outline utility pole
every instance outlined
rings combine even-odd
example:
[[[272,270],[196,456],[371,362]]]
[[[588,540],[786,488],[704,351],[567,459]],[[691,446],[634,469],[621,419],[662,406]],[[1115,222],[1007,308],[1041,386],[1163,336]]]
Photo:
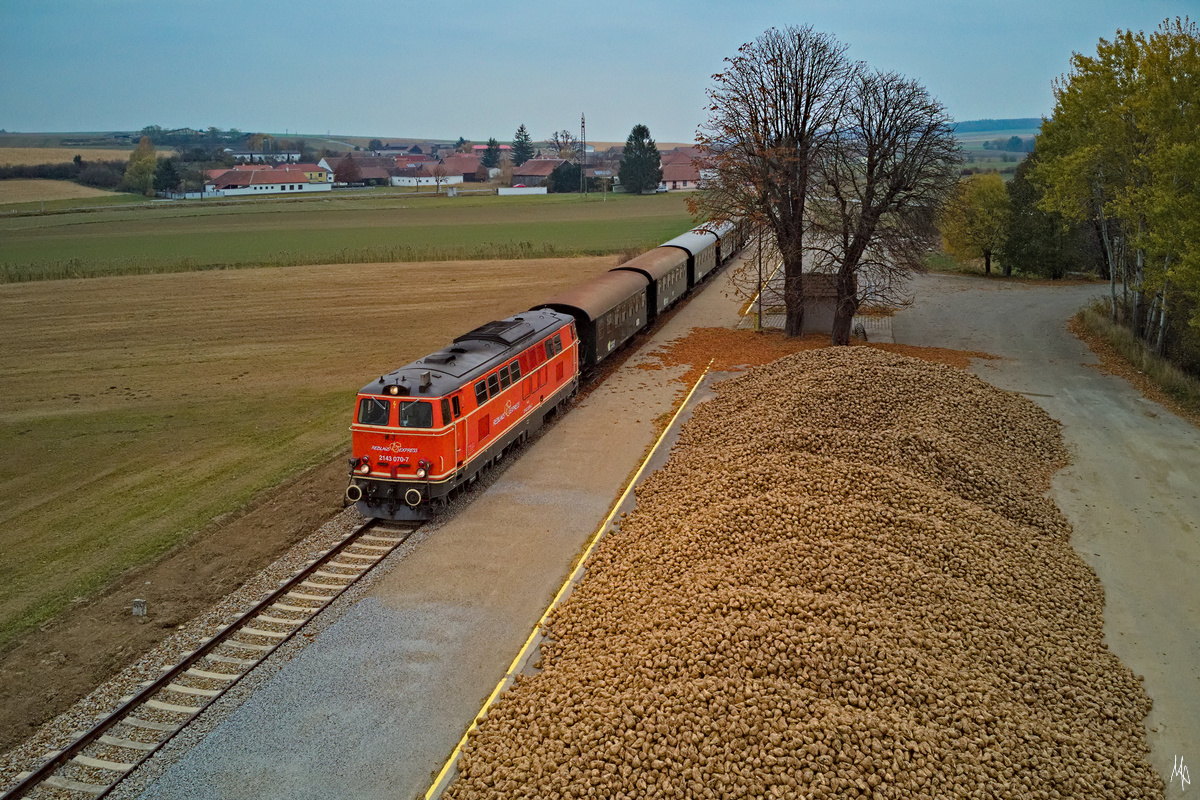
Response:
[[[581,126],[580,149],[580,192],[586,195],[586,178],[585,174],[586,168],[586,129],[585,116],[581,111]]]
[[[762,264],[762,229],[759,225],[757,240],[757,259],[758,281],[757,312],[757,324],[756,331],[762,332],[762,297],[763,287]]]

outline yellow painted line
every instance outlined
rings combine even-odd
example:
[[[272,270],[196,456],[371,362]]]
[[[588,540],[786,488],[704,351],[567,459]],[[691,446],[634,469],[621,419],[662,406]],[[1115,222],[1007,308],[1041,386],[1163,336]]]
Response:
[[[564,582],[528,637],[525,643],[511,663],[506,673],[489,696],[452,752],[425,795],[425,800],[431,800],[448,786],[448,776],[459,758],[468,738],[497,697],[512,683],[519,665],[528,658],[546,620],[581,575],[587,560],[642,475],[650,461],[699,387],[713,363],[714,358],[708,364],[666,426],[606,518],[592,536],[576,567]]]
[[[758,292],[750,302],[746,312],[744,312],[742,316],[748,316],[755,303],[757,302],[762,292]],[[782,268],[782,264],[778,264],[764,282],[763,285],[766,286],[774,277],[777,272]]]

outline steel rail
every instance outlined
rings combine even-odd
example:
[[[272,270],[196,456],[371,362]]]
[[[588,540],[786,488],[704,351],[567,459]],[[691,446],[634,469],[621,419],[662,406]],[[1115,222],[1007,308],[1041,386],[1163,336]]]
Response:
[[[287,580],[267,596],[203,642],[198,648],[184,655],[179,662],[127,700],[91,728],[39,766],[1,796],[0,800],[17,800],[42,784],[58,770],[100,739],[128,715],[170,684],[282,598],[324,567],[339,554],[356,543],[362,534],[378,525],[380,520],[371,519],[364,522],[319,556],[315,561]],[[129,768],[99,792],[76,789],[96,798],[105,797],[172,738],[199,717],[200,713],[235,685],[310,622],[328,603],[314,608],[309,616],[299,621],[274,644],[260,654],[253,664],[240,673],[232,673],[226,686],[199,706],[194,713],[135,760]],[[406,526],[401,523],[403,536],[367,568],[356,574],[343,576],[349,581],[327,600],[332,601],[352,586],[405,541],[420,527],[420,522]]]

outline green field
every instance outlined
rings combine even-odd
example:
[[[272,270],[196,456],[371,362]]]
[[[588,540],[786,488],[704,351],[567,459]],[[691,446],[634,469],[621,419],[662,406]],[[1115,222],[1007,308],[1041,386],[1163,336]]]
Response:
[[[689,225],[683,197],[676,194],[645,196],[552,195],[541,197],[444,197],[335,193],[331,197],[231,202],[185,201],[131,207],[116,205],[76,212],[0,217],[0,282],[108,275],[157,273],[233,267],[581,255],[597,255],[656,245]]]
[[[1011,152],[983,148],[984,143],[1002,139],[1007,139],[1014,135],[1024,139],[1034,138],[1038,132],[1038,128],[1024,128],[986,131],[974,131],[955,135],[963,149],[964,160],[963,167],[977,171],[993,169],[1000,172],[1006,180],[1012,177],[1018,164],[1026,158],[1028,154],[1023,152]]]

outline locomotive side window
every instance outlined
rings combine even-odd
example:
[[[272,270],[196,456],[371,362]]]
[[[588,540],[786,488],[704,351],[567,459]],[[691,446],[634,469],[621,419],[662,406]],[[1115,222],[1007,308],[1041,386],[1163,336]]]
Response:
[[[548,339],[545,343],[545,353],[547,358],[552,358],[554,354],[553,349],[553,344],[552,340]]]
[[[458,419],[461,415],[461,411],[459,397],[456,395],[452,398],[453,414],[454,419]]]
[[[486,401],[488,397],[486,383],[481,380],[475,384],[475,394],[478,405],[483,405]]]
[[[510,370],[509,366],[505,364],[498,372],[501,391],[502,390],[506,390],[511,385]]]
[[[521,378],[521,368],[518,361],[514,361],[509,365],[511,378],[514,383]]]
[[[371,397],[367,397],[360,400],[358,419],[359,424],[385,426],[389,423],[390,404],[388,400]]]
[[[452,420],[450,403],[448,399],[443,398],[440,402],[442,417],[442,424],[446,425],[450,424]]]
[[[487,377],[488,394],[489,398],[497,395],[500,390],[500,386],[498,377],[495,373]]]
[[[429,402],[419,401],[400,401],[399,406],[399,427],[420,428],[431,428],[433,424],[433,411],[432,406]]]
[[[555,354],[561,353],[562,349],[561,334],[557,334],[553,337],[554,349]]]

